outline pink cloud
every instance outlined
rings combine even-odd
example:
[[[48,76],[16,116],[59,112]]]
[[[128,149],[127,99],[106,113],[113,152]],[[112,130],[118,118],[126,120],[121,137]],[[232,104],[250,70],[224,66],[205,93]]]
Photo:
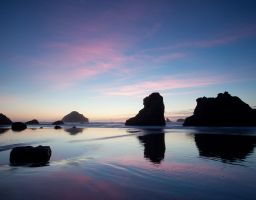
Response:
[[[210,76],[202,75],[200,79],[196,78],[191,78],[192,75],[188,76],[178,77],[169,77],[161,78],[161,80],[158,80],[146,81],[134,84],[125,85],[118,88],[115,88],[111,90],[105,91],[103,92],[108,95],[127,96],[140,95],[156,91],[166,91],[174,89],[191,88],[198,87],[202,87],[206,86],[213,85],[225,82],[228,80],[227,77],[215,76]]]

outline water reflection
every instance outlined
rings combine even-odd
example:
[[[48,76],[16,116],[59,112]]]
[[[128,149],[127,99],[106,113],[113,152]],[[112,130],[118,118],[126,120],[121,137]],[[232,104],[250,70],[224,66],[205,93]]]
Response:
[[[83,132],[83,128],[76,128],[72,127],[74,128],[65,129],[65,131],[69,133],[71,135],[75,135],[79,133],[82,133]]]
[[[149,160],[153,163],[156,164],[160,164],[163,159],[164,159],[165,153],[165,135],[163,130],[162,129],[158,129],[156,130],[148,130],[144,130],[142,131],[143,135],[137,137],[139,140],[142,145],[143,143],[144,149],[144,157]]]
[[[240,135],[231,135],[209,134],[196,134],[194,137],[195,142],[199,152],[199,155],[203,157],[214,158],[216,158],[221,161],[225,163],[241,162],[245,160],[248,155],[253,152],[254,147],[256,143],[256,136]]]
[[[6,129],[0,128],[0,134],[3,134],[9,130],[10,129]]]

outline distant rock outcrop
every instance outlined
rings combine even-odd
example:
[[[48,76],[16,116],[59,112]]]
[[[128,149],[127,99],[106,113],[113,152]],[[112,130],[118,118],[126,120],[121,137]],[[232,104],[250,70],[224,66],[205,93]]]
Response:
[[[178,121],[176,122],[179,122],[180,123],[185,121],[186,120],[181,118],[176,120]]]
[[[72,111],[72,112],[63,117],[62,121],[64,122],[71,123],[85,123],[89,122],[88,118],[84,117],[84,115],[79,113],[76,111]]]
[[[1,113],[0,114],[0,125],[11,125],[12,123],[12,122],[8,117]]]
[[[256,126],[256,110],[251,108],[249,105],[244,102],[239,98],[231,95],[227,92],[218,94],[217,98],[207,98],[205,97],[197,99],[197,105],[192,116],[185,119],[184,126]]]
[[[12,122],[12,127],[11,127],[13,131],[21,131],[26,129],[27,127],[25,123],[21,122],[14,122],[13,124]]]
[[[25,123],[28,125],[39,125],[39,124],[38,120],[34,119]]]
[[[41,146],[35,147],[29,146],[26,146],[22,147],[17,147],[13,148],[10,154],[10,161],[11,165],[17,166],[22,165],[27,165],[38,166],[47,164],[49,162],[51,155],[51,148],[48,146]]]
[[[173,122],[168,118],[166,118],[166,122]]]
[[[53,121],[52,125],[63,125],[65,123],[63,121],[59,120],[54,122]]]
[[[152,93],[147,97],[143,99],[144,108],[140,110],[138,114],[134,117],[127,120],[125,124],[125,125],[129,125],[148,126],[165,126],[165,120],[164,113],[165,105],[164,107],[163,97],[158,93]]]

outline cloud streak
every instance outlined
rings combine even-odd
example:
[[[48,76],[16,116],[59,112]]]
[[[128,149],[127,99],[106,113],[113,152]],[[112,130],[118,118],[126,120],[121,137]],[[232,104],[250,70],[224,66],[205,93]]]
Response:
[[[219,84],[225,82],[227,82],[227,77],[215,76],[206,76],[204,75],[199,78],[191,78],[191,74],[190,76],[176,77],[165,77],[160,79],[162,80],[155,80],[149,81],[139,82],[135,84],[124,85],[120,87],[111,89],[111,90],[104,91],[105,94],[113,96],[126,96],[143,95],[151,92],[160,91],[167,91],[176,89],[193,88],[203,87],[213,85]]]

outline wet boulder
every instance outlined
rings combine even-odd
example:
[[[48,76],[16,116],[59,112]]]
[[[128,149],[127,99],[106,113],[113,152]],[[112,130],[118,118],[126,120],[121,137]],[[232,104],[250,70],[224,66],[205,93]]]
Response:
[[[39,146],[35,147],[29,146],[25,146],[21,147],[17,147],[13,148],[10,154],[10,164],[15,166],[26,165],[44,165],[48,163],[50,159],[51,155],[51,148],[48,146]]]
[[[134,117],[130,118],[131,119],[126,120],[125,125],[129,125],[146,126],[165,126],[165,121],[164,112],[165,108],[163,100],[163,97],[158,93],[153,93],[143,99],[144,108],[140,110],[138,114]]]
[[[12,122],[12,127],[11,127],[13,131],[21,131],[26,129],[27,127],[27,125],[25,123],[21,122],[14,122],[13,124]]]
[[[54,129],[61,129],[62,127],[58,125],[56,125],[55,124]]]

